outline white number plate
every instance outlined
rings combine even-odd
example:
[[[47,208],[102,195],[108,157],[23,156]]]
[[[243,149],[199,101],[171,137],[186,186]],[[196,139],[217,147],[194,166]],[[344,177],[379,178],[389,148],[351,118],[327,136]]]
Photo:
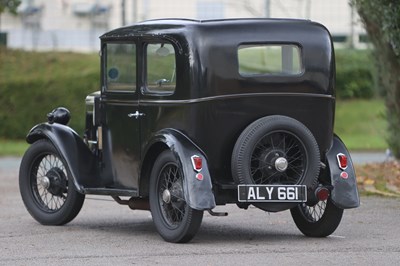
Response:
[[[238,185],[238,198],[239,202],[307,202],[307,189],[305,185]]]

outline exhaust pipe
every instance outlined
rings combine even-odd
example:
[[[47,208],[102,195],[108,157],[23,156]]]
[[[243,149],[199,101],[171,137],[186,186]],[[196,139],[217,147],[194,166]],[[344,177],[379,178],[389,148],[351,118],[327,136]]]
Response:
[[[135,210],[150,210],[149,200],[148,199],[138,198],[134,198],[132,197],[128,200],[124,200],[117,196],[112,196],[113,199],[118,203],[122,205],[127,205],[130,209]]]

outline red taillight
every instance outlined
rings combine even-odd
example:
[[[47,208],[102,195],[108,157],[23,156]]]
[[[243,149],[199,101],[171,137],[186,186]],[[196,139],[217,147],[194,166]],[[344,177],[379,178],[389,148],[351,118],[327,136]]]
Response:
[[[339,167],[340,169],[345,170],[347,167],[348,166],[347,163],[348,162],[347,157],[345,154],[339,153],[338,155],[337,153],[337,158]]]
[[[323,187],[319,187],[321,188],[317,188],[316,192],[316,196],[319,201],[324,201],[328,199],[330,194],[330,192],[327,188]]]
[[[200,156],[194,155],[191,157],[193,168],[195,171],[200,172],[202,169],[202,158]]]

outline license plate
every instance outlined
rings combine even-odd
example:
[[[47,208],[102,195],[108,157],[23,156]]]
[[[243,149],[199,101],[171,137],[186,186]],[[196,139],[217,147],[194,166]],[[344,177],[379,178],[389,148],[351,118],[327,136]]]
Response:
[[[238,198],[239,202],[307,202],[307,189],[305,185],[238,185]]]

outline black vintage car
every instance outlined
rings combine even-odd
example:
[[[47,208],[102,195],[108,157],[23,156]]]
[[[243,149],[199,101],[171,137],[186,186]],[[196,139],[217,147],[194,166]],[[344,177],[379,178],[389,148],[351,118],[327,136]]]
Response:
[[[109,195],[117,202],[133,209],[150,210],[156,227],[160,235],[168,242],[186,242],[192,239],[200,226],[204,211],[221,216],[227,214],[213,211],[215,206],[232,203],[243,209],[253,205],[264,211],[275,212],[290,210],[295,224],[305,236],[322,237],[332,234],[341,221],[343,210],[360,206],[354,169],[346,147],[333,131],[335,107],[335,59],[331,38],[327,29],[320,24],[304,20],[272,19],[236,19],[203,21],[174,19],[148,21],[110,31],[101,37],[101,90],[86,97],[86,129],[82,137],[67,125],[70,117],[69,111],[61,106],[48,114],[48,122],[37,125],[28,133],[27,140],[31,145],[22,159],[19,182],[22,199],[31,215],[39,222],[46,225],[60,225],[70,222],[79,213],[86,194]]]

